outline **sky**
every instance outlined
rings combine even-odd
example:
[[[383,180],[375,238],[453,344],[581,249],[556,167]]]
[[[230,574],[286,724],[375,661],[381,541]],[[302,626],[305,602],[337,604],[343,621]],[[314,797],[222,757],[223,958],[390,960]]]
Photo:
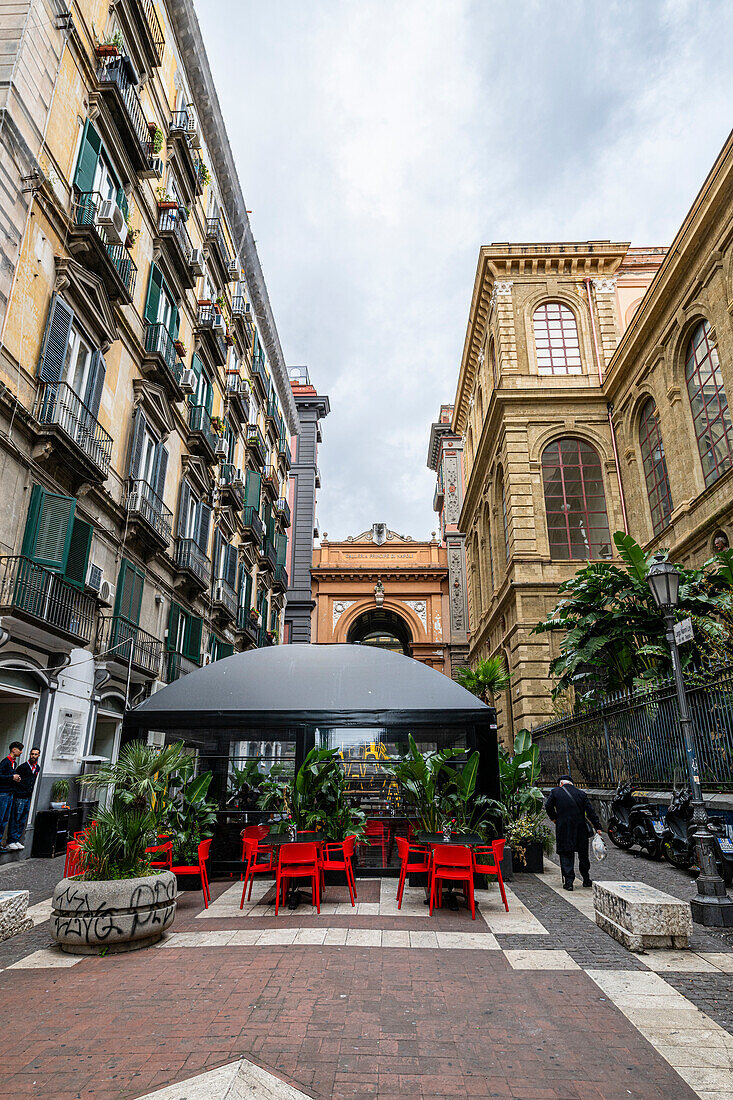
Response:
[[[605,239],[657,246],[669,244],[731,129],[733,4],[722,0],[309,0],[197,0],[197,9],[287,364],[308,366],[312,383],[330,398],[331,412],[322,425],[318,518],[332,542],[384,522],[400,533],[426,539],[438,524],[432,505],[434,474],[425,467],[429,432],[442,404],[454,400],[479,249],[488,242]]]

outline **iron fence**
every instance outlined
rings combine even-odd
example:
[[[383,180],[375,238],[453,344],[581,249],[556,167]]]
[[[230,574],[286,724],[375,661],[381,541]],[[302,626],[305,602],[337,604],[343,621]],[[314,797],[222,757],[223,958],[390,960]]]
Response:
[[[568,769],[579,784],[591,787],[614,788],[621,780],[649,789],[664,789],[687,782],[687,767],[674,682],[670,680],[649,690],[619,695],[580,715],[561,719],[535,728],[532,732],[539,749],[543,780],[549,781]],[[726,666],[686,680],[688,701],[694,725],[701,784],[704,790],[733,790],[733,666]]]

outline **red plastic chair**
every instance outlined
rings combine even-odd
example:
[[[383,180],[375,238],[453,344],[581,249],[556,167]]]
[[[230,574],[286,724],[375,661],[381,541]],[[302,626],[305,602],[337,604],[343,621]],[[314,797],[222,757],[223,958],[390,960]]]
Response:
[[[505,844],[505,839],[494,840],[490,845],[479,845],[474,848],[474,871],[479,874],[496,876],[505,908],[508,913],[508,906],[500,864]]]
[[[161,859],[157,860],[151,861],[150,868],[163,868],[168,870],[172,870],[173,864],[173,846],[172,841],[168,840],[163,843],[151,846],[145,849],[147,855],[159,852],[163,854]]]
[[[206,867],[206,861],[209,855],[209,851],[212,841],[210,837],[209,839],[199,842],[198,847],[198,863],[193,865],[175,865],[170,868],[176,875],[185,875],[198,874],[200,875],[205,908],[208,908],[210,897],[208,878]]]
[[[78,841],[72,840],[67,842],[65,862],[63,877],[72,877],[83,873],[84,869],[83,855],[80,849]]]
[[[412,872],[429,872],[430,866],[430,849],[422,845],[412,843],[404,837],[396,836],[395,839],[401,863],[397,893],[398,909],[401,908],[405,882],[408,874]]]
[[[442,903],[442,885],[443,881],[462,883],[462,891],[471,910],[472,917],[475,921],[475,905],[473,881],[474,865],[473,853],[468,847],[457,845],[440,844],[433,847],[431,861],[430,894],[430,915],[437,899],[438,908]]]
[[[283,845],[280,849],[279,858],[276,870],[276,901],[275,916],[278,914],[282,887],[284,901],[287,884],[294,879],[310,879],[312,890],[312,903],[316,905],[318,914],[320,914],[320,863],[317,844],[311,842],[296,842]]]
[[[380,821],[371,820],[367,820],[365,824],[364,833],[364,840],[360,842],[360,847],[365,848],[372,848],[376,847],[381,849],[382,861],[383,867],[387,862],[387,841],[388,837],[385,832],[384,823]]]
[[[352,862],[355,846],[356,837],[350,836],[342,842],[325,842],[322,847],[321,864],[321,872],[328,870],[341,870],[345,872],[348,887],[352,906],[354,906],[357,896]]]
[[[260,856],[269,860],[269,865],[271,869],[274,865],[274,851],[271,845],[266,845],[261,842],[269,834],[269,826],[265,825],[255,825],[245,827],[242,831],[242,837],[243,841],[241,862],[247,862],[246,845],[246,840],[253,840],[257,843],[258,849],[258,861]],[[244,873],[240,875],[240,881],[244,880]]]
[[[240,905],[241,910],[243,907],[248,884],[250,900],[255,874],[265,873],[272,875],[273,871],[272,850],[268,845],[266,849],[256,839],[245,837],[243,841],[243,851],[242,860],[247,864],[242,878],[244,883]],[[264,858],[260,861],[261,854]]]

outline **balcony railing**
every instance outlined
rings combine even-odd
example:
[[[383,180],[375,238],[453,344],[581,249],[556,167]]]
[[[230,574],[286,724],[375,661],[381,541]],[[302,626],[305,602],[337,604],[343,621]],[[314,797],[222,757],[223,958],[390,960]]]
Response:
[[[273,584],[285,591],[287,590],[289,582],[288,574],[285,565],[277,565],[275,571]]]
[[[170,683],[176,680],[182,676],[196,670],[200,665],[179,653],[169,653],[167,661],[166,676],[167,682]]]
[[[208,586],[210,578],[211,566],[211,561],[192,538],[178,538],[176,544],[176,563],[181,570],[186,570],[199,580],[203,585]]]
[[[269,538],[265,536],[260,552],[261,561],[265,566],[269,565],[274,572],[277,564],[277,556],[274,546]]]
[[[252,363],[252,371],[253,379],[258,381],[266,393],[268,386],[268,382],[263,357],[259,354],[253,356]]]
[[[15,612],[42,625],[50,633],[60,633],[80,642],[85,645],[90,642],[93,634],[95,603],[92,597],[70,584],[59,575],[24,556],[8,556],[0,558],[0,609]]]
[[[258,646],[261,648],[271,646],[275,644],[274,633],[267,630],[263,627],[260,627],[258,641]]]
[[[113,439],[103,428],[74,391],[68,384],[61,382],[45,388],[39,410],[38,419],[42,424],[59,428],[106,478],[109,472],[111,454]]]
[[[152,0],[139,0],[138,7],[143,18],[147,26],[149,35],[154,47],[154,52],[157,58],[158,64],[162,64],[165,41],[163,31],[156,11]]]
[[[243,415],[246,419],[249,415],[250,388],[246,380],[241,378],[240,374],[232,373],[227,373],[226,380],[227,391],[231,399],[237,400],[240,406]]]
[[[170,131],[182,131],[186,134],[195,127],[195,120],[193,114],[189,110],[185,108],[181,110],[172,112],[171,116]]]
[[[100,616],[97,640],[97,654],[129,664],[158,678],[163,648],[162,641],[121,617],[116,615]]]
[[[292,465],[292,459],[291,450],[289,444],[282,434],[281,437],[279,447],[279,456],[284,459],[285,463],[286,469],[290,469]]]
[[[206,223],[207,231],[207,239],[216,245],[222,266],[226,269],[231,262],[231,255],[229,251],[224,232],[221,218],[209,218]]]
[[[279,481],[275,467],[271,465],[266,465],[264,468],[262,474],[263,484],[276,498],[279,492]]]
[[[234,318],[238,318],[242,320],[249,335],[252,333],[252,315],[251,308],[244,295],[235,295],[232,300],[232,314]]]
[[[276,511],[278,515],[282,520],[285,527],[289,527],[291,523],[291,513],[288,501],[284,498],[279,498],[276,503]]]
[[[225,609],[232,618],[236,618],[237,612],[238,599],[236,592],[226,580],[220,578],[215,580],[213,588],[213,603]]]
[[[178,209],[161,209],[159,213],[158,228],[159,233],[173,240],[179,248],[183,263],[187,268],[190,264],[193,246],[186,227],[185,221]]]
[[[130,516],[140,518],[155,532],[166,546],[170,544],[172,529],[173,513],[163,502],[146,481],[138,479],[127,482],[127,511]]]
[[[75,225],[92,227],[105,248],[110,263],[116,272],[128,295],[132,297],[135,286],[137,270],[128,250],[124,245],[108,242],[105,229],[98,224],[98,215],[100,206],[103,200],[102,195],[98,192],[85,192],[78,195],[75,213]]]
[[[164,364],[167,372],[178,388],[184,368],[176,352],[173,339],[164,323],[160,322],[147,327],[145,337],[145,351],[151,355],[158,355]]]
[[[263,461],[266,453],[265,445],[263,437],[257,424],[248,424],[246,428],[246,446],[254,448],[258,451],[260,461]]]
[[[127,59],[123,57],[115,57],[101,60],[96,76],[102,86],[112,86],[116,88],[124,113],[129,131],[135,147],[133,151],[139,166],[143,167],[149,164],[152,153],[152,142],[149,128],[134,84],[130,78]]]
[[[237,616],[237,629],[242,632],[252,641],[256,644],[258,641],[259,634],[258,615],[252,616],[250,610],[240,605]]]
[[[264,534],[264,529],[261,518],[257,510],[252,506],[247,506],[243,508],[243,528],[251,530],[254,540],[258,543],[260,543]]]
[[[204,440],[212,455],[215,453],[216,437],[211,424],[211,417],[208,411],[204,406],[198,405],[191,405],[189,408],[189,428],[192,433],[196,433]]]

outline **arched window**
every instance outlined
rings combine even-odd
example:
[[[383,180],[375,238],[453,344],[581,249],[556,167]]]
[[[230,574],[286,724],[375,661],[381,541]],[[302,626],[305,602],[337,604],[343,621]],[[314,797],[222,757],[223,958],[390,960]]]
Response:
[[[658,534],[667,524],[672,510],[672,502],[665,456],[654,400],[650,398],[643,406],[640,419],[639,434],[642,458],[654,534]]]
[[[537,308],[533,316],[533,321],[538,370],[539,374],[580,374],[582,370],[579,342],[576,320],[572,311],[560,302],[546,302]]]
[[[685,369],[688,392],[706,487],[712,484],[731,466],[733,459],[733,429],[716,347],[710,340],[710,324],[703,320],[695,329],[687,347]]]
[[[595,450],[588,444],[576,438],[563,438],[547,445],[542,455],[542,467],[550,552],[551,559],[564,559],[611,558],[610,537],[600,459]]]

